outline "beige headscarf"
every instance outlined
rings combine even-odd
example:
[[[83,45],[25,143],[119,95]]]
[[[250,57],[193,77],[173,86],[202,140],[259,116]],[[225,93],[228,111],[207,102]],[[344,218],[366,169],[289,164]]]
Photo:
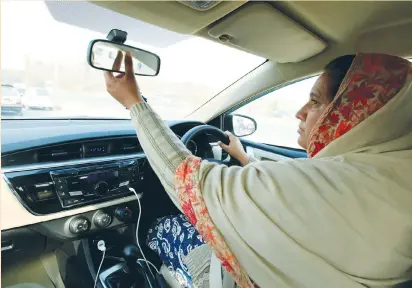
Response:
[[[226,167],[190,156],[177,168],[176,179],[180,207],[239,285],[243,287],[253,287],[252,282],[261,287],[365,287],[359,283],[374,287],[385,287],[407,280],[412,264],[412,72],[410,62],[397,57],[378,54],[359,54],[355,59],[334,101],[327,109],[317,123],[310,138],[308,153],[311,158],[278,162],[261,161],[242,167]]]

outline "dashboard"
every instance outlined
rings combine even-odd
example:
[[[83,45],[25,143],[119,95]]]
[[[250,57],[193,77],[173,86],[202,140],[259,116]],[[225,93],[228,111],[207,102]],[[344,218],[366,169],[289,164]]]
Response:
[[[135,204],[131,204],[137,197],[142,198],[151,185],[145,177],[151,170],[136,135],[130,120],[93,120],[87,119],[2,120],[2,192],[1,211],[2,229],[6,230],[43,222],[42,229],[64,237],[74,237],[83,231],[111,227],[125,223],[130,220],[127,215],[132,214]],[[188,148],[196,155],[202,157],[214,157],[210,144],[214,140],[205,135],[191,142]],[[204,123],[193,121],[169,121],[169,126],[180,138],[190,129]]]

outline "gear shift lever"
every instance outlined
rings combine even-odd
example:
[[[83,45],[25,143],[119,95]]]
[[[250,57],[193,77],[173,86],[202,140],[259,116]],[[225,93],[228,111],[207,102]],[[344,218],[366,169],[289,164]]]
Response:
[[[106,277],[105,287],[114,288],[135,288],[139,287],[144,288],[157,288],[156,281],[155,279],[145,265],[141,265],[137,260],[142,257],[141,253],[137,245],[127,245],[123,250],[123,254],[125,261],[120,269]]]
[[[129,273],[134,271],[138,271],[141,267],[139,263],[137,263],[137,260],[142,257],[141,253],[136,245],[127,245],[123,250],[123,255],[126,263],[125,264],[123,268],[123,269],[125,273]]]
[[[123,250],[124,258],[126,262],[123,268],[124,273],[129,273],[129,270],[132,274],[134,270],[135,271],[139,271],[142,275],[144,273],[147,279],[152,285],[149,284],[149,287],[158,288],[164,288],[169,287],[162,275],[156,274],[154,279],[152,274],[147,267],[146,263],[142,265],[136,261],[142,258],[142,255],[137,245],[127,245]],[[154,286],[155,282],[157,285]]]

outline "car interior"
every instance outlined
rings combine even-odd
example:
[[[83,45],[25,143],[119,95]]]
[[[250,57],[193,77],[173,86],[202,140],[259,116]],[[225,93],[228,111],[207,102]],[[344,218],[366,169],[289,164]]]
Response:
[[[182,139],[193,128],[207,124],[221,131],[230,131],[240,139],[247,153],[261,160],[276,161],[292,158],[305,158],[307,153],[296,145],[296,123],[293,112],[307,99],[311,85],[327,63],[338,56],[360,52],[371,52],[391,54],[412,59],[412,1],[330,1],[76,1],[38,2],[50,21],[59,22],[60,28],[29,39],[50,39],[50,46],[42,40],[23,51],[10,45],[7,39],[22,38],[11,31],[20,11],[26,10],[23,18],[34,23],[43,16],[26,1],[2,4],[2,58],[14,58],[13,50],[22,55],[21,66],[32,65],[27,53],[35,53],[60,60],[51,66],[37,62],[39,69],[50,69],[56,89],[75,91],[71,86],[81,86],[82,92],[68,92],[57,97],[51,92],[46,107],[35,110],[22,106],[17,115],[6,114],[6,105],[2,100],[1,143],[1,287],[119,287],[181,287],[158,257],[146,244],[147,232],[157,218],[180,213],[168,197],[146,158],[126,110],[116,106],[123,117],[110,117],[109,112],[117,103],[103,104],[107,93],[99,101],[88,95],[91,85],[104,87],[103,72],[89,67],[86,73],[72,65],[64,53],[78,53],[68,46],[60,49],[57,39],[73,26],[81,32],[68,36],[70,43],[80,43],[78,62],[87,65],[87,43],[98,38],[104,39],[112,29],[126,30],[128,38],[125,43],[146,50],[151,50],[133,43],[141,37],[160,44],[163,52],[152,51],[160,57],[160,74],[152,77],[136,76],[150,105],[160,108],[171,129]],[[240,165],[218,146],[216,133],[198,133],[185,143],[192,153],[204,159],[225,161],[226,165]],[[27,86],[38,87],[40,82],[47,84],[39,72],[17,67],[16,61],[6,67],[2,60],[2,87],[27,80]],[[188,39],[200,39],[202,44],[191,48],[185,54],[200,60],[197,70],[185,71],[184,54],[176,54],[178,41],[189,43]],[[191,85],[192,80],[178,79],[190,73],[195,81],[216,86],[212,89]],[[152,267],[135,261],[143,257],[151,262],[162,276],[154,275]],[[67,67],[78,72],[55,75],[57,70]],[[217,59],[206,73],[200,72],[210,59]],[[185,89],[192,89],[179,99],[172,97]],[[78,114],[62,113],[66,109],[87,111]],[[234,71],[231,79],[223,76],[227,72],[225,65]],[[22,103],[33,103],[28,93],[22,97]],[[70,106],[69,99],[78,99],[77,105]],[[98,117],[99,105],[107,107]],[[412,287],[408,281],[396,287]],[[179,89],[174,91],[173,81],[180,84]],[[86,78],[84,83],[68,80]],[[150,29],[144,30],[141,23],[146,23]],[[31,28],[25,25],[18,31]]]

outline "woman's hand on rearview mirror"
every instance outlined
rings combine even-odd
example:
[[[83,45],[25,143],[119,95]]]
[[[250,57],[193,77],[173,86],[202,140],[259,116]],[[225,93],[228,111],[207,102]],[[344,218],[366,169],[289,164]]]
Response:
[[[119,74],[114,76],[112,72],[106,71],[104,73],[106,85],[106,88],[110,95],[114,97],[114,98],[128,109],[137,103],[144,101],[141,95],[140,90],[137,84],[134,73],[133,68],[133,61],[131,55],[127,52],[124,58],[125,68],[125,73]],[[120,70],[121,63],[123,59],[123,53],[119,51],[114,62],[113,66],[113,70]]]
[[[248,156],[244,149],[242,144],[239,139],[230,132],[225,130],[225,134],[228,135],[230,141],[228,146],[219,141],[218,145],[232,157],[238,160],[243,166],[247,164],[248,164],[249,160]]]

